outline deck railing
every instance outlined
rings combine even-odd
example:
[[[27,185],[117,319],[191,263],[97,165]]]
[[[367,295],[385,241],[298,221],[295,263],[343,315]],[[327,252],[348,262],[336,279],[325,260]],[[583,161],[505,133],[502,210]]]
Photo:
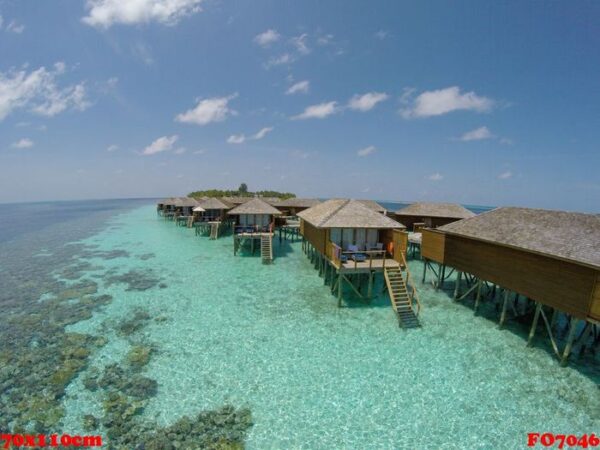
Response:
[[[354,262],[354,269],[358,269],[358,263],[368,262],[368,268],[372,270],[373,261],[382,261],[381,269],[385,269],[387,250],[361,250],[355,251],[343,250],[339,245],[329,242],[328,245],[331,259],[334,264],[339,267],[347,262]],[[354,256],[356,255],[366,256],[366,259],[359,261],[361,258]]]
[[[234,229],[234,234],[245,234],[243,233],[251,234],[258,233],[256,234],[263,233],[273,233],[273,223],[265,226],[253,225],[236,225]]]

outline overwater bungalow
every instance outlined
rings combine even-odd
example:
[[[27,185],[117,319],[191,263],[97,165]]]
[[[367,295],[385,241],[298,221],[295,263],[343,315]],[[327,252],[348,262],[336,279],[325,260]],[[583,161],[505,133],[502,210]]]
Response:
[[[421,229],[426,227],[430,228],[434,228],[466,218],[474,217],[476,215],[459,204],[449,203],[417,202],[398,210],[394,213],[394,217],[399,221],[406,225],[409,232],[408,242],[409,248],[409,254],[415,257],[416,253],[420,250],[422,236]]]
[[[420,227],[436,228],[443,225],[467,218],[475,216],[473,212],[459,204],[449,203],[417,202],[398,210],[394,213],[397,220],[401,221],[411,231],[418,231]]]
[[[299,212],[303,211],[320,203],[321,201],[317,199],[310,199],[296,198],[292,198],[281,200],[271,203],[275,207],[281,211],[284,216],[296,216]]]
[[[212,239],[217,239],[222,232],[228,227],[229,219],[226,212],[231,209],[231,205],[218,198],[207,198],[198,202],[198,206],[193,209],[194,223],[197,235],[204,234],[209,234]]]
[[[549,334],[553,349],[564,365],[574,345],[584,345],[591,333],[598,335],[600,319],[600,215],[522,208],[507,207],[497,209],[434,229],[424,229],[422,237],[422,256],[425,261],[423,276],[425,281],[427,269],[432,269],[437,278],[436,286],[441,287],[446,277],[446,267],[457,272],[454,294],[454,299],[463,300],[470,295],[475,295],[475,311],[484,297],[496,298],[496,285],[502,290],[500,321],[501,326],[510,312],[517,316],[533,315],[528,344],[531,344],[541,316]],[[559,351],[556,335],[557,322],[560,316],[566,319],[568,331],[563,350]],[[462,292],[465,283],[468,289]]]
[[[330,282],[332,291],[338,296],[338,306],[342,305],[344,287],[348,287],[360,298],[370,300],[373,296],[374,278],[376,274],[383,274],[393,307],[402,326],[409,327],[418,325],[419,302],[405,259],[407,244],[407,236],[404,225],[376,211],[359,200],[333,199],[321,203],[298,214],[300,218],[300,231],[304,239],[303,248],[324,277],[326,282]],[[367,279],[367,292],[365,296],[360,290],[364,275]]]
[[[263,262],[268,263],[272,262],[273,258],[272,245],[272,239],[274,227],[274,217],[281,215],[280,211],[260,198],[252,198],[252,199],[232,209],[227,214],[234,219],[234,255],[244,247],[249,246],[253,254],[256,247],[256,243],[259,242]]]
[[[156,208],[158,216],[162,216],[165,211],[167,210],[168,206],[174,204],[174,202],[175,198],[171,197],[169,198],[162,199],[158,201],[157,200]]]
[[[198,202],[196,199],[189,197],[181,197],[175,199],[174,204],[174,219],[178,225],[186,225],[190,227],[193,220],[193,208],[198,207]]]

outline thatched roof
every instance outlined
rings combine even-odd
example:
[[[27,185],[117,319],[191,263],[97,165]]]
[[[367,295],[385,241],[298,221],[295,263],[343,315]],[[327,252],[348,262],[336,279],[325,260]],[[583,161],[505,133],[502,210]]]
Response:
[[[462,219],[475,216],[475,214],[461,205],[452,203],[417,202],[403,208],[395,212],[396,215],[403,216],[434,217],[458,219]]]
[[[331,199],[298,213],[299,217],[317,228],[360,228],[383,229],[394,229],[405,228],[403,225],[376,211],[367,206],[361,201],[357,200],[339,199]]]
[[[381,205],[373,200],[356,200],[358,201],[371,209],[380,213],[385,213],[386,209]]]
[[[228,214],[232,215],[249,214],[261,214],[280,215],[281,212],[260,198],[252,198],[252,199],[230,210]]]
[[[309,208],[314,206],[320,203],[321,201],[317,199],[309,199],[295,198],[296,197],[282,200],[272,203],[272,205],[276,207],[287,208]]]
[[[217,198],[212,197],[214,198],[208,198],[199,202],[199,206],[200,206],[206,210],[212,209],[213,210],[227,210],[231,208],[232,206]]]
[[[173,204],[173,201],[176,199],[172,197],[168,198],[166,198],[158,200],[157,203],[158,205]]]
[[[193,207],[198,206],[198,201],[193,198],[187,197],[181,197],[175,199],[174,204],[177,207]]]
[[[446,233],[489,242],[575,262],[600,269],[600,215],[525,208],[506,207],[495,209],[470,218],[459,221],[437,228]]]
[[[254,197],[238,197],[240,196],[234,197],[229,197],[225,196],[220,199],[232,205],[240,205],[249,201]]]
[[[197,206],[193,208],[193,211],[196,212],[204,212],[206,211],[203,207],[199,206]]]

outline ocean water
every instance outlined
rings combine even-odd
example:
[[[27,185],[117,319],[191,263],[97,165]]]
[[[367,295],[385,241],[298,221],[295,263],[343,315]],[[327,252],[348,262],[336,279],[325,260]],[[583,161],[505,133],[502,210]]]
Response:
[[[6,315],[0,326],[0,430],[28,427],[48,432],[99,433],[118,442],[126,427],[143,437],[205,411],[217,411],[225,405],[251,413],[251,427],[241,419],[224,434],[251,449],[326,449],[525,448],[527,432],[590,433],[600,430],[599,360],[592,357],[574,359],[569,367],[561,369],[540,332],[533,348],[525,347],[527,326],[510,321],[504,329],[498,329],[495,304],[484,303],[481,314],[474,317],[471,302],[453,303],[449,293],[418,283],[423,310],[420,330],[400,330],[385,295],[367,305],[355,300],[338,309],[337,302],[297,243],[274,241],[275,264],[262,265],[258,256],[234,256],[231,235],[212,241],[157,217],[153,205],[135,200],[49,206],[53,220],[26,228],[3,222],[0,227],[0,300]],[[408,264],[419,282],[423,265],[416,259]],[[35,206],[22,206],[21,217],[35,217]],[[231,426],[213,419],[211,427]],[[26,412],[34,406],[45,411]]]

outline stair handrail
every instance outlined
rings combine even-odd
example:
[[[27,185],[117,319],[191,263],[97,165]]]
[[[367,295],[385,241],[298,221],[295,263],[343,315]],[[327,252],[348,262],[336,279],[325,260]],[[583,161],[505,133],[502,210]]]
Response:
[[[412,299],[416,301],[417,307],[416,315],[418,316],[422,308],[416,287],[413,281],[412,276],[410,271],[405,257],[405,253],[402,251],[401,253],[402,259],[407,275],[406,279],[406,283],[412,288]]]

